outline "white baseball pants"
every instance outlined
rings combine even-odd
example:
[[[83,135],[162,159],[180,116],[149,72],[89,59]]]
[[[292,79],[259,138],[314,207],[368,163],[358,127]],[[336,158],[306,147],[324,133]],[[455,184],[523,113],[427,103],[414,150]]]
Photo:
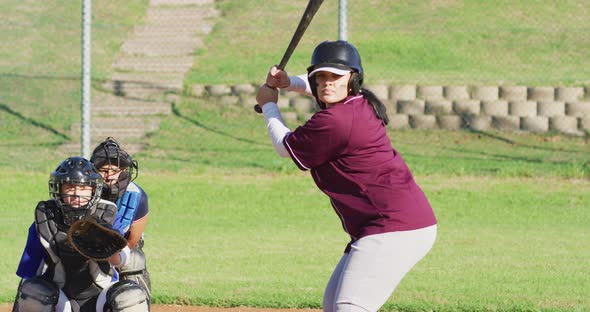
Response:
[[[376,311],[386,302],[402,279],[409,271],[417,263],[430,251],[436,239],[437,224],[429,227],[410,231],[391,232],[364,237],[352,244],[350,252],[343,255],[336,267],[329,281],[324,294],[323,307],[323,312],[371,312]]]

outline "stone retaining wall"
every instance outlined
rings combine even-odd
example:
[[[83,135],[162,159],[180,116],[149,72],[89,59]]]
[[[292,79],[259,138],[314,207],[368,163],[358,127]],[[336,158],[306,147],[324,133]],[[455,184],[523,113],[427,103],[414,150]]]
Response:
[[[406,85],[366,85],[365,87],[373,92],[386,104],[390,118],[390,127],[396,129],[408,128],[425,129],[460,129],[489,130],[543,132],[553,131],[575,135],[582,135],[590,130],[590,87],[537,87],[515,86],[440,86]],[[257,86],[244,84],[240,85],[193,85],[189,91],[194,97],[212,97],[222,105],[231,105],[254,106]],[[306,120],[317,108],[314,99],[295,94],[282,92],[278,105],[283,109],[283,117],[288,120]]]

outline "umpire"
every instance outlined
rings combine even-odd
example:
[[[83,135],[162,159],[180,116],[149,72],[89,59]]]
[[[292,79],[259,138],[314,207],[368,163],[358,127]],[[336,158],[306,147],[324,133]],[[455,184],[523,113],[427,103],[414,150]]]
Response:
[[[105,183],[105,188],[102,193],[102,198],[115,203],[118,208],[115,224],[116,228],[122,229],[122,234],[126,237],[130,251],[130,258],[125,266],[118,268],[122,280],[131,280],[142,286],[147,293],[149,302],[151,302],[151,284],[146,264],[146,259],[143,250],[144,241],[143,234],[147,224],[149,212],[148,197],[144,190],[138,185],[134,181],[138,174],[138,166],[137,161],[133,160],[129,153],[120,147],[119,143],[113,137],[109,137],[94,149],[90,160],[103,178]]]

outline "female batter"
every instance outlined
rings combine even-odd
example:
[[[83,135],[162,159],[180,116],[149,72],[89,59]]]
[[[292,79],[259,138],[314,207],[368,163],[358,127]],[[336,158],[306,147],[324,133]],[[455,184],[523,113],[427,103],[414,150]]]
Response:
[[[290,157],[300,170],[309,170],[318,188],[327,195],[345,230],[351,238],[327,285],[323,300],[323,311],[376,311],[386,302],[406,273],[430,251],[436,239],[437,222],[430,204],[398,151],[393,148],[386,131],[388,120],[385,107],[372,92],[362,87],[364,74],[359,53],[355,47],[346,41],[324,41],[315,48],[306,75],[289,77],[286,72],[273,67],[269,72],[266,83],[259,88],[256,99],[262,108],[271,140],[279,155],[283,157]],[[277,105],[278,97],[278,88],[313,95],[321,109],[304,124],[293,131],[286,127]]]

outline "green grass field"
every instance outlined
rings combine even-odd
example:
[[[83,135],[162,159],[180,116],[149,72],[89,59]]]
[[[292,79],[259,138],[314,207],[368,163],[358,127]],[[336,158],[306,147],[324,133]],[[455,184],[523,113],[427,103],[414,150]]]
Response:
[[[159,130],[146,138],[148,148],[135,156],[140,164],[139,184],[149,193],[151,216],[145,236],[155,302],[217,306],[292,307],[320,308],[323,289],[348,240],[326,197],[317,190],[308,174],[297,170],[290,160],[277,157],[268,139],[261,116],[251,113],[251,108],[221,107],[203,100],[185,97],[162,122]],[[440,224],[437,242],[431,253],[408,274],[382,310],[390,311],[590,311],[588,268],[590,256],[590,144],[587,138],[554,134],[535,135],[526,133],[390,130],[393,146],[401,152],[435,209]],[[590,43],[588,9],[583,1],[564,1],[549,5],[542,2],[516,1],[481,2],[477,1],[421,1],[414,5],[373,0],[356,2],[349,20],[349,37],[367,57],[363,61],[371,82],[466,84],[499,83],[537,85],[588,85],[590,62],[585,52]],[[14,273],[21,254],[36,203],[47,198],[47,176],[64,157],[53,152],[58,145],[72,139],[69,128],[79,117],[79,4],[50,1],[37,2],[7,1],[0,3],[0,36],[6,44],[0,45],[0,200],[0,250],[0,302],[12,302],[18,280]],[[195,70],[188,75],[186,83],[258,83],[278,59],[291,36],[292,27],[276,27],[271,21],[296,25],[306,1],[216,1],[223,13],[204,47],[195,54]],[[94,83],[109,75],[109,66],[127,32],[143,15],[147,1],[108,1],[94,1]],[[312,47],[320,40],[337,38],[336,1],[325,2],[288,67],[303,71]],[[274,7],[261,16],[259,6]],[[229,43],[241,49],[227,49]]]
[[[319,307],[324,286],[347,240],[325,197],[317,191],[306,174],[241,174],[211,170],[201,173],[188,171],[181,173],[145,172],[138,181],[150,193],[151,220],[145,236],[155,302],[221,306],[296,307]],[[590,182],[553,177],[537,178],[474,176],[450,176],[445,174],[416,176],[434,206],[439,222],[438,239],[434,249],[402,282],[386,306],[386,310],[417,311],[583,311],[590,306],[588,299],[587,260],[590,255],[588,239],[590,215],[586,208],[590,198]],[[6,170],[0,175],[5,202],[0,211],[3,216],[0,229],[5,256],[0,267],[0,301],[11,301],[17,280],[13,273],[25,240],[26,229],[32,218],[32,209],[38,199],[45,198],[46,174],[27,174]]]
[[[224,108],[188,100],[175,106],[175,113],[162,121],[162,129],[148,138],[151,148],[135,156],[140,162],[139,182],[150,195],[151,220],[146,233],[147,246],[156,302],[219,306],[296,307],[319,307],[324,286],[347,240],[325,196],[316,189],[307,173],[299,172],[289,160],[278,158],[268,142],[260,116],[247,115],[247,108]],[[391,131],[392,142],[403,154],[435,208],[440,227],[438,240],[433,250],[404,280],[383,310],[392,311],[584,311],[590,304],[586,295],[590,290],[587,278],[587,260],[590,255],[588,236],[590,189],[587,156],[590,148],[583,138],[500,133],[473,133],[462,131]],[[10,302],[17,280],[14,273],[36,202],[47,197],[47,174],[57,162],[47,158],[42,161],[32,159],[26,162],[32,168],[49,168],[34,171],[6,166],[0,174],[2,197],[0,231],[7,256],[0,267],[0,301]],[[173,138],[190,138],[191,144]]]

